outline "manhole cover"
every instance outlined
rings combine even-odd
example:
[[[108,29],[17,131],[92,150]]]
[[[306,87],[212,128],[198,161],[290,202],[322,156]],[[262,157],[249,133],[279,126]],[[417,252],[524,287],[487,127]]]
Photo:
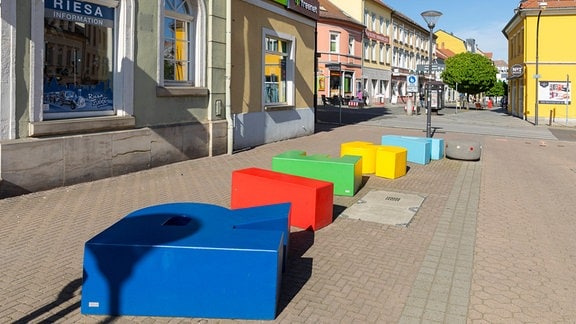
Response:
[[[368,192],[365,196],[358,200],[358,202],[345,210],[341,215],[348,218],[374,222],[391,225],[407,226],[424,201],[425,197],[419,195],[393,192],[378,190],[374,190]]]

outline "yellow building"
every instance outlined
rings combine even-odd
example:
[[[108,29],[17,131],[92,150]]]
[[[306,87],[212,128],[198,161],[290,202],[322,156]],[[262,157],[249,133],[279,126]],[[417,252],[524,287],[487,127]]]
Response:
[[[519,3],[514,15],[502,31],[508,40],[509,76],[509,100],[508,109],[511,114],[530,121],[537,125],[550,123],[563,124],[574,124],[576,120],[576,107],[571,100],[571,82],[576,76],[576,43],[565,38],[568,32],[576,28],[576,3],[572,1],[553,1],[545,2],[530,0]]]
[[[436,38],[437,36],[436,42],[438,50],[447,49],[456,54],[465,53],[463,52],[468,52],[465,41],[455,36],[451,33],[449,33],[443,30],[439,30],[435,32]]]

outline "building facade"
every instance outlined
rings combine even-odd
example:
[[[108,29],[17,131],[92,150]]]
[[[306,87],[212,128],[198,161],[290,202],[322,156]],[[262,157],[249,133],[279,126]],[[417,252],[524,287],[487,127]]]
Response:
[[[435,32],[437,47],[438,50],[446,50],[446,49],[455,54],[463,53],[466,52],[470,52],[467,46],[467,42],[454,35],[455,34],[447,32],[444,30],[440,29]]]
[[[316,1],[272,0],[221,1],[205,0],[1,0],[0,53],[0,197],[9,196],[109,177],[185,160],[231,153],[235,149],[313,133],[314,47],[314,25],[318,10]]]
[[[318,62],[317,79],[317,92],[323,103],[342,104],[337,98],[342,98],[344,102],[358,97],[358,92],[362,90],[362,41],[364,26],[358,21],[349,16],[328,0],[320,0],[320,14],[317,26],[317,58]]]
[[[429,53],[430,35],[429,31],[399,12],[395,11],[392,14],[393,21],[392,40],[393,46],[391,67],[392,65],[392,75],[391,86],[392,92],[391,99],[392,103],[398,102],[398,98],[405,103],[407,97],[411,97],[414,103],[417,99],[419,94],[407,92],[407,76],[418,73],[418,66],[427,66],[429,59]],[[419,92],[422,93],[426,80],[435,79],[436,74],[428,75],[421,73],[419,84],[420,88]],[[434,42],[435,36],[433,36],[432,51],[434,60],[435,54],[436,43]]]
[[[393,44],[391,43],[392,23],[392,9],[385,5],[383,2],[374,0],[351,1],[345,0],[330,0],[352,18],[360,22],[365,26],[364,33],[362,39],[362,81],[361,86],[368,104],[376,101],[390,101],[391,97],[391,74],[392,50]]]
[[[296,1],[292,0],[246,0],[232,1],[231,32],[231,65],[230,108],[233,127],[233,149],[237,150],[286,139],[313,134],[314,130],[314,105],[316,23],[319,13],[319,5],[317,0]]]
[[[576,4],[572,1],[552,1],[546,2],[524,1],[519,4],[514,15],[503,30],[508,42],[508,62],[509,66],[508,79],[509,83],[508,104],[508,110],[513,115],[530,121],[536,124],[553,122],[571,124],[576,124],[576,108],[571,98],[571,84],[576,76],[576,45],[572,42],[566,40],[564,31],[571,30],[576,27]]]

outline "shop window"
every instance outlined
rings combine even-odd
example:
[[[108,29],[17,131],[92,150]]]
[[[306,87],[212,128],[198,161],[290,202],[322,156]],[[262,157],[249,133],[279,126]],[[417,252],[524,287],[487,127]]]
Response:
[[[114,115],[113,99],[114,59],[115,8],[89,1],[75,1],[73,6],[67,5],[64,1],[46,0],[44,14],[44,47],[45,51],[43,69],[43,83],[42,105],[43,119],[56,119],[95,116]]]
[[[161,67],[162,81],[164,86],[189,86],[196,87],[203,86],[204,75],[203,44],[203,10],[201,7],[201,1],[177,0],[164,0],[163,17],[163,38],[160,43],[164,45],[161,49],[162,63]]]
[[[265,31],[264,36],[264,83],[263,96],[266,109],[276,106],[282,106],[293,105],[294,88],[293,84],[294,78],[294,65],[293,58],[294,38],[289,36],[275,33],[271,31]]]

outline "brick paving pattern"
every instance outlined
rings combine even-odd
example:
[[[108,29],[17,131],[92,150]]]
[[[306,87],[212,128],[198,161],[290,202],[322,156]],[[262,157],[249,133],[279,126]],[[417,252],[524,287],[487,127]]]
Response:
[[[447,132],[438,137],[479,140],[483,145],[482,161],[470,162],[444,159],[425,165],[410,164],[407,176],[392,180],[367,175],[361,190],[353,197],[334,197],[336,215],[372,189],[421,194],[426,198],[409,226],[394,226],[337,217],[333,224],[314,233],[293,228],[287,270],[283,277],[278,316],[272,323],[576,323],[576,243],[574,213],[576,202],[571,193],[576,176],[576,142]],[[420,130],[362,124],[324,129],[311,136],[265,145],[231,155],[193,160],[123,176],[0,200],[0,319],[8,323],[254,323],[250,321],[122,316],[118,318],[80,315],[83,243],[130,212],[151,205],[176,201],[198,201],[229,207],[231,171],[252,166],[270,169],[272,156],[290,149],[339,156],[339,143],[355,140],[378,142],[383,134],[424,136]]]

